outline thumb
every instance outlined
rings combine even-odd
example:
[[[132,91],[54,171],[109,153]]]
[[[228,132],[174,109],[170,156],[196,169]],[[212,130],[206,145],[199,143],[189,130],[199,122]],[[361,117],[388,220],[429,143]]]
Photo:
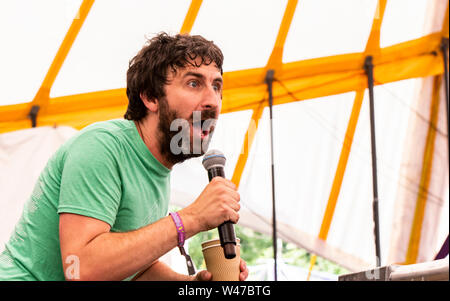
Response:
[[[206,270],[204,270],[197,273],[195,280],[198,281],[210,281],[212,278],[212,274]]]

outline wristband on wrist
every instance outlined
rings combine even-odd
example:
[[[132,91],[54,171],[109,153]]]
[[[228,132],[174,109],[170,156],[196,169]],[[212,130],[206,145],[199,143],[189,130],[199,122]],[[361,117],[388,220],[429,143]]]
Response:
[[[178,235],[178,245],[179,247],[183,247],[184,246],[185,238],[185,231],[184,226],[180,217],[178,213],[176,212],[171,212],[169,213],[173,220],[175,224]]]
[[[171,212],[169,213],[173,221],[174,221],[178,236],[178,247],[180,251],[181,255],[182,255],[186,258],[186,262],[189,275],[194,275],[195,271],[193,263],[190,256],[187,254],[184,248],[185,236],[185,229],[182,221],[178,213],[176,212]]]

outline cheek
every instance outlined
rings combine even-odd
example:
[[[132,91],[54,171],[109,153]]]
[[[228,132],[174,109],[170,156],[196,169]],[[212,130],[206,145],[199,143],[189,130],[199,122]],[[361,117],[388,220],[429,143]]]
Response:
[[[198,103],[196,100],[196,95],[189,93],[178,91],[178,93],[172,93],[168,99],[169,105],[171,109],[176,111],[179,118],[189,119],[192,115],[193,111],[195,111],[197,107]]]

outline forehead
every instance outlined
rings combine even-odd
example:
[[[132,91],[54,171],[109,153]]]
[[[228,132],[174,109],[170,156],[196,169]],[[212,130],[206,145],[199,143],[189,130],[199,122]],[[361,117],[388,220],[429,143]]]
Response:
[[[198,73],[204,75],[204,77],[214,79],[218,78],[222,78],[221,72],[216,63],[212,62],[209,65],[205,64],[201,64],[201,59],[197,59],[193,65],[189,64],[182,68],[179,68],[175,71],[169,68],[167,78],[171,80],[179,78],[183,78],[186,73]]]

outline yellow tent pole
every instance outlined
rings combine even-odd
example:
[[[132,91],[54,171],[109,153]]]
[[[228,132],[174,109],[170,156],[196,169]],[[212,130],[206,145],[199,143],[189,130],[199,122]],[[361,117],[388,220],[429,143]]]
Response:
[[[284,46],[289,29],[291,25],[298,1],[299,0],[289,0],[286,7],[281,24],[280,25],[279,29],[273,50],[267,64],[266,69],[274,69],[276,74],[281,70],[282,64],[282,58],[283,54]]]
[[[294,99],[276,83],[273,88],[274,105],[338,94],[364,89],[367,84],[367,79],[361,67],[364,61],[364,53],[353,53],[287,63],[282,64],[282,73],[276,74],[276,80],[284,83],[298,98]],[[443,70],[442,58],[434,54],[439,52],[442,37],[441,33],[437,32],[417,39],[390,46],[382,49],[379,55],[374,55],[374,75],[377,85],[418,77],[424,77],[442,74]],[[120,106],[122,111],[126,110],[127,100],[125,89],[118,89],[92,92],[51,98],[47,107],[46,114],[39,114],[39,126],[59,124],[76,127],[103,120],[102,110],[108,111],[113,106]],[[253,110],[260,102],[267,88],[262,81],[265,67],[223,73],[224,83],[222,114],[244,110]],[[0,106],[0,133],[28,128],[30,122],[26,117],[30,109],[30,102],[19,104]],[[116,115],[108,115],[108,118],[120,118],[124,113],[118,110]],[[94,112],[90,115],[86,115],[88,111]],[[79,118],[85,118],[81,124]],[[64,114],[64,118],[59,117]]]
[[[266,66],[265,70],[272,69],[277,71],[281,71],[283,50],[286,39],[297,4],[299,0],[289,0],[286,7],[273,50]],[[241,152],[233,174],[232,181],[235,185],[239,186],[240,180],[247,161],[251,146],[258,127],[259,120],[261,117],[263,110],[266,105],[263,100],[253,111],[252,117],[244,139]]]
[[[308,271],[307,278],[306,280],[309,281],[310,279],[310,275],[311,277],[312,270],[316,262],[317,256],[314,254],[312,254],[310,261],[310,263]]]
[[[353,106],[346,132],[338,164],[326,208],[323,218],[318,238],[325,241],[327,238],[333,217],[338,198],[342,184],[349,157],[354,136],[364,96],[364,89],[356,92]],[[311,257],[307,280],[309,280],[312,270],[316,261],[316,256],[315,254]]]
[[[362,52],[331,56],[286,63],[282,63],[281,72],[276,74],[276,80],[282,82],[296,95],[297,99],[294,99],[276,83],[273,88],[274,105],[338,94],[364,89],[368,83],[362,67],[366,53]],[[416,39],[383,48],[373,56],[375,84],[378,85],[411,78],[432,76],[444,73],[441,57],[436,55],[439,51],[442,38],[442,32],[437,32]],[[39,126],[62,124],[79,128],[84,125],[103,120],[102,118],[120,118],[126,108],[127,100],[124,88],[57,97],[49,99],[45,114],[39,113]],[[267,88],[263,81],[265,75],[266,67],[262,67],[223,73],[224,83],[222,114],[244,110],[253,110],[260,102]],[[19,104],[0,106],[0,133],[28,128],[30,123],[26,116],[35,103],[25,102]],[[114,113],[110,110],[111,106],[120,108]],[[101,112],[108,111],[107,115]]]
[[[249,126],[247,130],[238,160],[235,167],[231,181],[238,187],[240,183],[241,177],[247,161],[250,151],[252,145],[256,134],[257,128],[258,130],[259,121],[261,117],[265,106],[264,101],[262,101],[258,107],[254,109],[251,117]]]
[[[59,48],[57,53],[36,95],[31,103],[30,107],[35,105],[39,105],[41,113],[45,111],[47,105],[48,105],[50,97],[50,91],[53,84],[67,55],[71,48],[94,2],[94,0],[84,0],[81,5],[62,43]]]
[[[188,33],[192,30],[193,25],[197,16],[202,3],[202,0],[192,0],[188,11],[185,17],[182,27],[180,31],[181,34]]]
[[[421,177],[416,202],[416,206],[410,234],[410,238],[406,255],[405,264],[413,264],[417,262],[417,258],[419,253],[421,233],[422,229],[428,195],[428,190],[432,171],[434,150],[436,134],[436,125],[438,121],[440,102],[440,89],[443,76],[439,75],[434,77],[430,114],[430,119],[423,158]],[[442,28],[442,38],[448,37],[449,12],[448,5]]]
[[[347,164],[350,153],[357,122],[359,118],[360,110],[364,96],[364,90],[358,90],[356,94],[352,110],[340,156],[332,186],[319,233],[318,238],[325,241],[327,238],[328,234],[334,214]],[[379,52],[380,30],[387,2],[387,0],[379,0],[377,4],[376,12],[374,17],[370,34],[366,45],[365,52],[366,55],[372,55]],[[316,256],[314,253],[311,258],[307,278],[309,281],[311,273],[316,261]]]
[[[442,28],[442,32],[441,33],[443,38],[449,38],[449,5],[448,3],[446,13],[443,24]]]
[[[328,232],[330,228],[334,212],[337,202],[347,165],[355,132],[359,117],[364,95],[364,90],[361,90],[356,93],[350,119],[347,128],[339,160],[334,179],[325,212],[319,234],[319,239],[326,240],[328,235]]]
[[[425,212],[426,205],[428,197],[428,190],[431,178],[433,158],[437,124],[439,115],[440,99],[440,89],[442,80],[442,76],[440,75],[434,77],[432,97],[430,112],[430,119],[423,158],[421,177],[416,202],[415,212],[412,224],[410,238],[406,256],[405,264],[412,264],[416,263],[419,251],[421,233]]]
[[[367,55],[371,55],[375,54],[372,52],[379,52],[380,48],[379,46],[380,44],[380,36],[382,21],[384,17],[384,14],[387,3],[387,0],[379,0],[377,4],[376,12],[375,16],[373,20],[371,31],[366,45],[365,52]]]

